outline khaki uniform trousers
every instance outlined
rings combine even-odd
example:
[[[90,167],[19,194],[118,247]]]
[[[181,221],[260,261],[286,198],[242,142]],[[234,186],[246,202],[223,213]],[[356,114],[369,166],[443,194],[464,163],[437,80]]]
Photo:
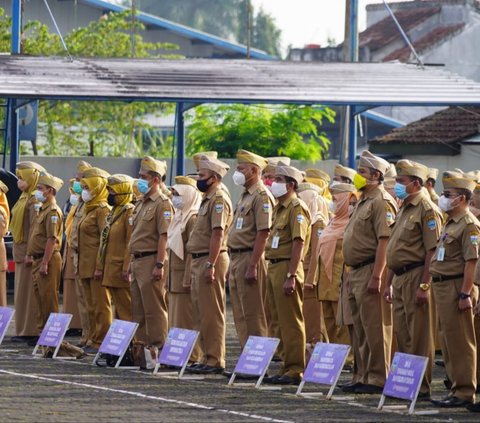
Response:
[[[280,340],[279,350],[284,363],[280,374],[296,378],[302,377],[305,366],[305,358],[306,340],[305,325],[303,313],[303,268],[299,267],[297,274],[297,283],[293,294],[286,296],[284,293],[283,287],[288,271],[289,263],[288,259],[277,263],[269,263],[267,278],[268,295],[271,300],[271,312],[273,320],[278,322],[278,327],[276,335]]]
[[[132,313],[132,309],[131,292],[130,287],[107,287],[111,297],[114,308],[113,309],[113,318],[126,321],[132,321],[133,317]]]
[[[349,299],[355,333],[358,341],[359,353],[359,363],[357,363],[361,383],[383,387],[389,370],[392,334],[391,319],[391,307],[384,307],[381,303],[385,303],[381,294],[369,294],[366,289],[372,274],[374,263],[357,269],[352,269],[349,274],[349,284],[350,288]],[[389,311],[390,315],[384,314]],[[382,293],[383,285],[380,290]]]
[[[130,288],[131,292],[132,308],[133,321],[139,323],[135,338],[145,344],[162,348],[166,340],[168,328],[168,315],[166,298],[165,279],[168,272],[167,264],[164,268],[164,279],[157,281],[152,281],[152,275],[156,261],[156,255],[151,255],[131,261],[132,280]]]
[[[80,282],[85,295],[87,305],[89,326],[90,330],[87,344],[95,348],[99,348],[112,322],[111,300],[110,295],[106,288],[102,286],[102,281],[91,278],[81,278]]]
[[[58,298],[61,275],[62,260],[59,252],[54,252],[49,263],[46,276],[41,276],[39,272],[43,258],[35,260],[32,265],[32,276],[35,298],[39,311],[37,317],[37,327],[40,332],[47,322],[50,313],[59,313],[59,303]]]
[[[229,259],[231,259],[229,276],[230,298],[235,326],[242,350],[245,345],[249,336],[256,336],[263,337],[268,336],[268,328],[265,313],[266,285],[267,266],[265,260],[261,259],[258,266],[258,279],[256,283],[248,283],[245,279],[245,274],[249,265],[252,252],[232,253]]]
[[[315,288],[308,288],[304,287],[303,296],[303,312],[305,324],[306,338],[307,343],[314,345],[318,342],[329,342],[328,335],[324,320],[324,316],[322,302],[318,301]]]
[[[422,278],[424,267],[423,266],[411,270],[403,275],[398,276],[394,276],[392,284],[393,302],[393,326],[399,352],[421,356],[429,358],[429,359],[420,392],[431,394],[431,386],[434,356],[434,331],[435,325],[433,319],[432,306],[432,301],[429,300],[427,304],[421,305],[416,305],[416,296],[417,290]],[[430,299],[434,294],[430,293]]]
[[[87,301],[87,295],[81,282],[81,279],[77,276],[75,276],[75,291],[76,295],[77,303],[81,324],[82,331],[82,335],[80,339],[80,344],[86,344],[90,338],[91,329]],[[73,253],[73,259],[74,269],[78,269],[78,253]]]
[[[191,270],[192,268],[192,281],[191,290],[193,325],[195,330],[199,331],[200,347],[203,353],[202,363],[210,366],[225,368],[225,332],[226,328],[225,324],[226,306],[225,283],[229,264],[229,255],[225,252],[221,252],[215,265],[215,278],[213,283],[207,285],[205,278],[206,263],[208,260],[208,256],[192,259]]]
[[[25,257],[27,245],[25,242],[21,244],[14,244],[14,257],[20,257],[22,261],[16,261],[15,266],[14,289],[15,324],[15,331],[17,336],[38,336],[39,332],[37,326],[37,317],[39,312],[38,305],[35,295],[32,280],[32,268],[24,265],[23,258]]]
[[[7,305],[7,288],[6,283],[7,285],[6,278],[6,271],[0,271],[0,306],[2,307],[6,307]]]
[[[70,323],[70,328],[77,329],[82,328],[82,324],[79,311],[76,290],[76,285],[73,258],[73,253],[72,248],[66,245],[65,258],[65,262],[63,272],[63,312],[65,313],[72,314],[72,319]]]
[[[475,398],[477,365],[476,343],[472,310],[460,312],[458,308],[458,299],[464,279],[456,279],[442,282],[433,282],[433,290],[435,297],[442,349],[447,375],[452,382],[450,394],[464,400],[473,402]]]

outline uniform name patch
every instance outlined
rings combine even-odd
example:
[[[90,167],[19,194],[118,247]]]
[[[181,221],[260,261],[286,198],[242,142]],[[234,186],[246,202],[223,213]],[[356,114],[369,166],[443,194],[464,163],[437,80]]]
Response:
[[[433,219],[431,219],[427,221],[427,225],[430,230],[435,230],[437,226],[436,221]]]
[[[473,233],[470,233],[470,240],[473,245],[478,245],[478,236],[479,234],[475,232],[471,232]]]
[[[163,212],[164,217],[166,220],[170,220],[172,216],[171,212],[169,211],[164,211],[164,214]]]
[[[269,213],[270,209],[270,204],[268,203],[263,203],[263,212],[265,213]]]
[[[223,208],[224,208],[222,203],[216,203],[215,206],[215,212],[217,213],[221,213],[223,212]]]
[[[302,224],[303,223],[305,222],[305,218],[302,214],[298,214],[300,215],[297,215],[297,222]]]
[[[386,214],[386,220],[388,225],[390,225],[394,223],[394,217],[392,212],[388,211]]]
[[[52,224],[56,224],[58,221],[58,216],[51,216],[51,222]]]

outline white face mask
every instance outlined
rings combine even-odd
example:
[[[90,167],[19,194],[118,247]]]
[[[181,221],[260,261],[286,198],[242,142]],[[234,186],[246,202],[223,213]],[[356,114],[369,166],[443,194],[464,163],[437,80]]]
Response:
[[[277,198],[278,198],[288,193],[286,186],[286,183],[281,183],[273,182],[271,187],[271,191],[274,197]]]
[[[74,206],[78,204],[78,195],[73,193],[72,193],[69,200],[71,205]]]
[[[234,184],[238,186],[242,186],[245,185],[246,180],[245,176],[242,172],[236,171],[235,171],[232,177]]]
[[[83,189],[82,192],[81,197],[82,195],[82,200],[86,203],[92,200],[92,196],[89,190]]]
[[[455,206],[452,205],[453,201],[458,197],[452,198],[446,198],[443,194],[439,199],[438,205],[442,211],[447,212],[453,209]]]
[[[173,195],[172,201],[173,207],[179,210],[183,209],[184,203],[183,204],[183,199],[181,196],[177,195],[175,195],[174,197]]]
[[[44,195],[42,191],[36,190],[34,195],[35,195],[36,200],[42,203],[46,201],[46,197]]]

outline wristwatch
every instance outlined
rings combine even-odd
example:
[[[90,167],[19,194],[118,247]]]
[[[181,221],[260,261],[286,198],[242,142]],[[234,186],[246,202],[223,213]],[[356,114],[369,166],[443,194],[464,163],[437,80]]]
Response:
[[[430,283],[421,283],[419,286],[420,289],[425,292],[429,290],[430,288]]]
[[[208,261],[207,261],[206,265],[207,269],[210,269],[215,267],[215,264]]]
[[[293,274],[289,272],[288,274],[287,272],[287,279],[294,278],[298,277],[297,276],[296,273],[293,273]]]
[[[164,262],[160,261],[157,261],[155,265],[156,268],[161,269],[164,267]]]
[[[462,291],[459,295],[459,298],[462,300],[464,300],[471,297],[471,295],[463,292]]]

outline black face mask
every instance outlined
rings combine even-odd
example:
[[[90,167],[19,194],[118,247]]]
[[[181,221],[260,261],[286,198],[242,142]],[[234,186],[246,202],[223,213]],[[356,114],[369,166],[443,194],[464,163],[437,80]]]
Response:
[[[115,202],[116,196],[116,194],[113,194],[109,193],[107,199],[107,203],[111,206],[115,206],[116,204],[116,200]]]
[[[197,188],[202,192],[206,192],[208,189],[210,185],[207,183],[210,178],[208,178],[204,180],[197,180]]]

